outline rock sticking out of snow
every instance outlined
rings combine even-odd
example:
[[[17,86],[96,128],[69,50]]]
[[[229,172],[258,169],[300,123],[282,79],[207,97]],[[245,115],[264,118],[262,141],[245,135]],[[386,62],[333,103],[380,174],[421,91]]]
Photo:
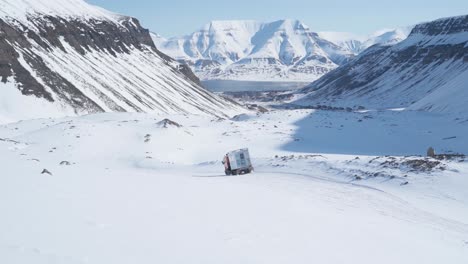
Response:
[[[180,128],[183,126],[181,125],[180,124],[176,122],[166,118],[167,119],[164,119],[157,123],[158,126],[163,128],[167,128],[172,127]]]
[[[45,169],[42,169],[44,170],[40,173],[43,174],[47,174],[52,175],[52,174],[49,170]]]

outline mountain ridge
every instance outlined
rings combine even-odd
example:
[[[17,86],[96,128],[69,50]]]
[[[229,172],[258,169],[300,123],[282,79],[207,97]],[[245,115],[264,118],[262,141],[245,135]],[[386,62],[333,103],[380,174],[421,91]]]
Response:
[[[407,39],[397,44],[388,46],[376,45],[366,50],[349,63],[326,75],[299,92],[306,95],[295,103],[301,104],[312,105],[316,104],[349,107],[363,106],[367,108],[406,108],[412,110],[419,110],[441,112],[468,113],[468,108],[466,104],[468,75],[468,15],[438,19],[434,21],[416,25]]]
[[[321,38],[307,26],[298,20],[279,20],[267,23],[250,20],[241,20],[213,21],[203,26],[200,30],[185,36],[165,39],[153,34],[153,38],[159,49],[181,62],[187,63],[202,80],[211,80],[215,79],[234,80],[295,81],[314,80],[330,70],[347,61],[354,55],[333,43]]]
[[[5,89],[18,89],[24,97],[13,96],[19,103],[27,98],[28,104],[39,106],[46,102],[55,107],[55,115],[96,113],[106,111],[128,112],[181,113],[200,113],[221,116],[240,110],[240,107],[210,93],[197,84],[198,80],[187,67],[176,62],[156,48],[147,30],[142,27],[137,19],[112,13],[88,4],[81,0],[53,1],[46,4],[36,0],[21,0],[19,5],[13,0],[2,0],[0,18],[0,77],[3,95],[1,99],[4,105],[10,104],[12,92]],[[20,114],[22,118],[36,117],[40,106],[33,109],[22,109],[25,113],[18,113],[20,109],[7,111],[14,115]]]
[[[167,39],[154,33],[152,37],[157,47],[180,62],[189,65],[198,77],[203,80],[273,81],[290,81],[304,82],[316,80],[325,74],[342,65],[367,48],[375,44],[391,44],[398,43],[409,35],[409,27],[381,31],[365,37],[343,32],[314,32],[306,25],[299,20],[289,19],[284,19],[271,22],[261,22],[253,20],[217,20],[209,22],[193,33],[178,37],[174,37]],[[346,37],[341,36],[337,39],[337,33]]]

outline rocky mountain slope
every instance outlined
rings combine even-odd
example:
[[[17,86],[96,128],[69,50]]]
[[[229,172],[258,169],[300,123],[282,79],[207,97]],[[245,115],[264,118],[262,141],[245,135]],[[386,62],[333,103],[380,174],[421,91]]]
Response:
[[[391,46],[376,45],[365,51],[349,63],[326,75],[301,91],[305,96],[297,101],[298,104],[312,105],[355,106],[363,106],[369,108],[404,108],[442,112],[468,112],[468,90],[466,85],[468,81],[468,15],[456,17],[446,18],[418,25],[413,29],[409,37],[398,44]]]
[[[188,64],[200,79],[205,80],[219,79],[224,80],[284,81],[313,81],[346,62],[354,56],[350,51],[322,38],[317,34],[313,32],[304,24],[296,20],[281,20],[269,23],[262,23],[254,21],[214,21],[206,25],[202,29],[187,36],[174,38],[168,40],[153,34],[153,39],[159,49],[177,60]]]
[[[187,67],[183,66],[157,50],[150,36],[149,31],[143,28],[135,18],[118,15],[88,4],[81,0],[49,0],[45,2],[37,0],[0,0],[0,118],[13,120],[37,117],[115,111],[173,113],[203,113],[221,115],[232,112],[237,106],[211,94],[196,84],[198,80]]]

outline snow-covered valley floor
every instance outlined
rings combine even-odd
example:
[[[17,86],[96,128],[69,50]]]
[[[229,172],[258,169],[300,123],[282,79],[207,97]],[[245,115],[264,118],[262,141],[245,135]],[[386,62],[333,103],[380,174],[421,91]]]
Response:
[[[451,160],[438,160],[406,155],[423,154],[429,145],[438,150],[468,153],[468,121],[459,117],[439,116],[413,112],[395,112],[355,113],[302,110],[283,110],[261,114],[244,115],[228,120],[200,116],[131,114],[103,114],[72,118],[32,120],[0,126],[0,263],[91,263],[95,264],[162,263],[468,263],[468,162],[462,157]],[[248,146],[256,169],[252,175],[225,176],[220,162],[225,152]],[[180,127],[161,121],[166,118],[178,123]]]

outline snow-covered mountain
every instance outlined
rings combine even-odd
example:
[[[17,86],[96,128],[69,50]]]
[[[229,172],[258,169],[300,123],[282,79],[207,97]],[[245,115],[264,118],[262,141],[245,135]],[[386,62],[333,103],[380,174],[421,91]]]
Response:
[[[188,68],[176,62],[156,49],[148,30],[141,27],[137,19],[115,14],[80,0],[0,0],[0,119],[24,119],[36,117],[81,114],[108,111],[117,111],[171,113],[205,113],[221,115],[232,112],[237,106],[211,94],[195,83],[199,82]]]
[[[376,44],[383,45],[393,45],[398,43],[402,41],[407,38],[414,26],[410,26],[393,29],[385,29],[377,31],[367,36],[363,36],[346,32],[318,32],[318,35],[322,38],[334,43],[343,48],[351,52],[356,55],[362,52],[368,48]]]
[[[200,79],[205,80],[219,79],[224,80],[285,81],[313,81],[344,63],[354,56],[351,52],[320,37],[301,22],[296,20],[281,20],[269,23],[262,23],[255,21],[214,21],[206,25],[202,29],[187,36],[173,38],[168,40],[153,34],[153,39],[159,49],[177,60],[188,64]]]
[[[407,108],[417,110],[426,110],[442,112],[468,112],[468,15],[441,19],[432,22],[420,24],[415,27],[407,39],[393,46],[378,45],[371,47],[347,64],[326,75],[300,92],[308,94],[298,101],[299,104],[316,104],[342,106],[364,106],[370,108]]]

